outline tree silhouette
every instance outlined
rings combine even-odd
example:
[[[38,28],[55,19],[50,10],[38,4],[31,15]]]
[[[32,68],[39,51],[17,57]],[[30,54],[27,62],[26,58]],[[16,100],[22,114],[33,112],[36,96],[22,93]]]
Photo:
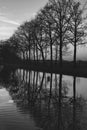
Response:
[[[77,49],[77,45],[82,45],[86,43],[85,39],[86,35],[87,35],[85,29],[86,31],[87,26],[86,28],[87,24],[86,26],[86,17],[84,15],[85,7],[86,5],[82,7],[81,6],[79,2],[73,2],[72,7],[70,10],[73,14],[73,15],[69,23],[70,23],[70,28],[69,29],[70,31],[68,36],[69,38],[70,43],[74,46],[74,54],[73,58],[74,64],[74,68],[76,65],[76,57]]]
[[[71,44],[74,46],[74,55],[73,59],[75,67],[76,65],[76,59],[77,45],[82,45],[87,42],[86,41],[85,39],[87,26],[86,23],[86,19],[87,17],[83,18],[85,7],[84,5],[83,9],[80,5],[80,2],[77,2],[73,0],[49,0],[45,6],[38,12],[35,18],[29,21],[24,22],[22,25],[20,25],[11,38],[4,42],[10,44],[10,49],[17,54],[20,58],[22,57],[21,54],[23,55],[23,60],[25,61],[30,60],[28,61],[32,60],[36,61],[41,60],[45,61],[46,60],[50,57],[50,62],[52,65],[54,59],[57,61],[59,57],[59,63],[61,68],[63,60],[63,54],[64,56],[67,51],[68,53],[68,45]],[[54,57],[55,54],[55,59]]]

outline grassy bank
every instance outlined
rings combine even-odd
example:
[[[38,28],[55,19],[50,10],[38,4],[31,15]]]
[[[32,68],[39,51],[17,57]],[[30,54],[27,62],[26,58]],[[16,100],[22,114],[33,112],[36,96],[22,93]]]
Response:
[[[32,70],[45,72],[52,73],[61,73],[67,75],[71,75],[75,76],[73,75],[80,77],[87,77],[87,62],[85,61],[77,61],[76,67],[75,68],[73,62],[67,61],[63,61],[62,66],[60,66],[58,60],[57,62],[55,61],[51,62],[50,60],[44,61],[44,62],[40,60],[41,61],[22,61],[17,63],[11,64],[13,63],[8,64],[10,63],[1,63],[5,66],[9,66],[10,65],[11,67],[20,68]]]

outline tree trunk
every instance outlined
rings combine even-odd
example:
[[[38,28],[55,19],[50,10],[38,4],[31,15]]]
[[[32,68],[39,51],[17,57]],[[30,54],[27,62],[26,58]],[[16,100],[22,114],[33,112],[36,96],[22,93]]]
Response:
[[[45,48],[45,61],[47,58],[47,48]]]
[[[74,67],[76,67],[76,44],[75,42],[74,49]]]
[[[34,62],[35,60],[35,49],[34,47],[33,53],[34,57]]]
[[[37,62],[38,60],[38,49],[36,47],[36,52]]]
[[[44,61],[45,60],[44,55],[44,53],[42,49],[41,50],[42,60]]]
[[[23,52],[23,60],[25,60],[25,53],[24,55],[25,52],[23,50],[22,54]]]
[[[59,57],[60,67],[62,67],[62,22],[61,15],[61,11],[60,13],[60,44],[59,53],[60,53]]]
[[[30,48],[29,49],[29,61],[31,57],[31,55],[30,57],[31,53]]]
[[[60,49],[59,53],[60,51],[59,59],[60,63],[60,67],[62,67],[62,40],[60,43]]]
[[[58,57],[58,45],[54,46],[56,47],[55,50],[56,54],[55,55],[55,61],[57,61]]]
[[[52,45],[52,41],[51,30],[51,26],[49,24],[49,31],[50,43],[50,57],[51,63],[52,65],[53,58],[53,54]]]
[[[28,50],[26,54],[27,54],[27,61],[28,59]]]
[[[52,65],[53,57],[52,51],[53,53],[52,48],[52,43],[49,44],[51,44],[50,47],[50,53],[51,51],[50,57],[51,63]]]
[[[76,67],[76,50],[77,52],[76,47],[77,39],[76,41],[77,33],[77,26],[75,22],[75,35],[74,33],[75,37],[74,48],[74,59],[73,57],[74,63],[74,67]]]

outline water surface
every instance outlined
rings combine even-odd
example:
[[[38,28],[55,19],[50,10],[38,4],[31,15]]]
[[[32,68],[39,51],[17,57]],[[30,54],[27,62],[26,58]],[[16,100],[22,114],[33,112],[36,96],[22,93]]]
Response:
[[[87,130],[87,78],[81,77],[76,77],[60,74],[47,73],[32,71],[21,69],[12,69],[8,67],[3,67],[0,71],[0,130],[55,130],[83,130]]]

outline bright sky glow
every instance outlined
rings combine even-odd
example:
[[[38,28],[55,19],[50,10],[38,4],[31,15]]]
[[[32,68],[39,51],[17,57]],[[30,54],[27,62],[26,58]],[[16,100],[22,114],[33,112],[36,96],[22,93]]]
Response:
[[[37,1],[33,0],[0,0],[0,40],[6,39],[10,37],[14,32],[20,24],[27,20],[31,19],[39,10],[39,9],[43,8],[43,7],[46,3],[49,0],[35,0]]]

